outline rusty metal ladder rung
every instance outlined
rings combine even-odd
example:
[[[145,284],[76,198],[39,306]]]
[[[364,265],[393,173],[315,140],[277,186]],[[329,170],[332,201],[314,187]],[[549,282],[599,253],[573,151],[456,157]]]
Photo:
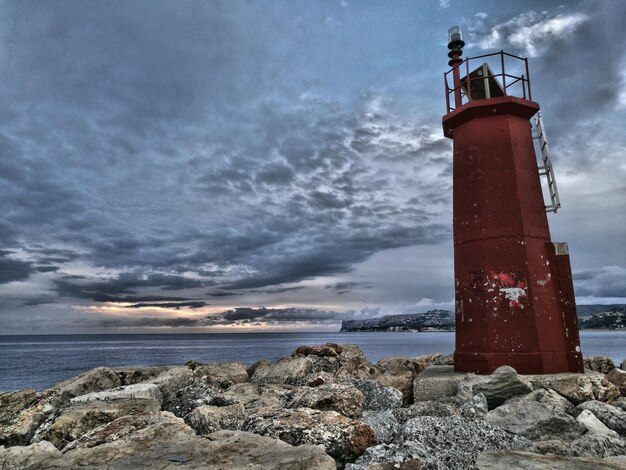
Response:
[[[535,124],[536,136],[535,138],[539,140],[539,145],[543,162],[543,166],[539,166],[539,174],[546,177],[550,198],[550,205],[545,206],[546,211],[556,213],[561,206],[558,190],[550,157],[549,147],[540,111],[538,111],[535,117]]]

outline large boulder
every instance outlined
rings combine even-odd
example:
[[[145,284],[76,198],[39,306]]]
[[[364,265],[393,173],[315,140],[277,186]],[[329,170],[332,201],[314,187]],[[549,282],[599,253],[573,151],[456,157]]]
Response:
[[[522,379],[512,367],[508,366],[501,366],[494,371],[485,381],[475,384],[472,390],[474,395],[482,393],[487,400],[489,409],[493,409],[499,406],[511,397],[515,396],[529,394],[532,390],[532,386],[526,380]]]
[[[477,470],[508,470],[512,469],[521,470],[540,470],[544,469],[557,470],[620,470],[625,468],[619,464],[615,464],[608,460],[596,458],[584,457],[566,457],[558,455],[543,455],[520,451],[499,451],[489,450],[481,453],[476,463]]]
[[[551,388],[566,398],[575,405],[590,400],[596,400],[606,402],[611,402],[619,397],[619,389],[614,385],[606,380],[602,374],[595,372],[591,372],[583,374],[566,373],[562,374],[550,374],[539,376],[532,376],[531,380],[535,386],[541,386]]]
[[[125,399],[149,399],[158,401],[160,403],[162,402],[162,398],[160,390],[158,386],[154,384],[132,384],[100,392],[93,392],[70,399],[70,403],[82,403],[92,401],[103,401]]]
[[[604,374],[608,373],[616,367],[614,363],[611,358],[600,356],[585,356],[583,359],[584,368]]]
[[[306,407],[315,409],[336,411],[350,418],[358,418],[362,415],[365,402],[364,394],[357,388],[351,385],[345,384],[330,384],[328,385],[321,385],[315,388],[305,387],[299,388],[294,394],[292,399],[288,404],[288,408],[299,408]]]
[[[567,443],[557,439],[549,439],[551,440],[539,441],[533,441],[529,446],[523,449],[529,452],[539,454],[549,454],[560,455],[570,457],[587,456],[587,454],[573,447],[569,442]]]
[[[165,371],[171,368],[166,366],[160,366],[156,367],[133,367],[113,368],[114,371],[120,379],[122,386],[127,385],[131,385],[143,382],[147,382],[156,377]]]
[[[374,379],[383,386],[391,386],[401,391],[403,395],[403,403],[407,405],[413,402],[413,381],[416,375],[424,369],[423,365],[410,358],[402,357],[387,357],[378,361],[376,365],[383,373]]]
[[[249,377],[244,364],[239,362],[225,362],[221,363],[213,363],[200,365],[194,368],[194,375],[199,378],[204,382],[211,385],[215,385],[225,389],[236,383],[243,383],[249,381]]]
[[[364,414],[362,421],[367,424],[373,429],[376,436],[376,441],[378,444],[383,443],[391,443],[395,437],[400,427],[400,423],[396,419],[391,410],[384,410],[380,411],[369,411]]]
[[[450,467],[440,465],[429,453],[429,450],[422,444],[418,442],[408,441],[394,443],[384,443],[368,448],[364,454],[353,463],[346,465],[346,470],[442,470],[448,470]]]
[[[292,353],[291,357],[306,357],[311,355],[321,357],[338,357],[342,352],[344,348],[341,345],[333,343],[327,343],[323,345],[312,345],[314,346],[304,345],[299,347]]]
[[[580,423],[586,428],[588,433],[600,435],[605,435],[614,437],[618,437],[618,434],[614,431],[610,429],[599,420],[595,416],[593,413],[587,410],[583,410],[578,416],[576,420]]]
[[[342,364],[336,372],[335,375],[338,380],[348,381],[356,379],[374,379],[380,374],[380,370],[376,366],[372,364],[364,357],[357,356],[353,357],[344,362],[342,359]]]
[[[22,446],[27,445],[39,426],[49,418],[57,408],[55,401],[48,393],[45,397],[38,398],[35,403],[16,414],[10,416],[10,419],[0,424],[0,445],[11,446],[19,445]]]
[[[621,396],[626,397],[626,371],[621,369],[615,368],[605,375],[605,379],[614,385],[619,389]]]
[[[5,469],[24,469],[42,466],[50,459],[60,456],[61,452],[53,445],[46,441],[41,441],[28,446],[15,446],[4,449],[0,447],[0,468]]]
[[[155,377],[150,378],[147,382],[152,383],[158,386],[162,396],[164,408],[167,410],[176,409],[176,405],[181,403],[176,403],[181,391],[192,384],[194,380],[193,371],[188,367],[181,366],[179,367],[172,367],[163,371]]]
[[[459,408],[460,414],[465,417],[470,418],[484,418],[488,410],[488,403],[486,397],[482,393],[478,393],[470,399],[463,402]]]
[[[89,393],[107,390],[118,387],[122,385],[120,378],[112,369],[105,367],[100,367],[85,372],[73,378],[55,385],[52,389],[61,401],[68,401],[72,398]]]
[[[453,470],[463,470],[472,468],[481,451],[488,449],[505,449],[518,448],[528,445],[529,441],[522,437],[510,434],[503,430],[492,426],[483,420],[460,417],[432,417],[424,416],[413,418],[407,422],[402,432],[402,439],[406,441],[413,441],[423,446],[428,456],[430,456],[440,464],[442,468]]]
[[[64,410],[57,418],[41,427],[33,437],[34,441],[46,440],[56,446],[59,450],[63,450],[66,445],[101,425],[112,421],[123,416],[132,415],[158,413],[160,409],[160,401],[148,399],[119,399],[112,401],[90,401],[82,403],[77,403]]]
[[[454,373],[453,366],[441,365],[434,365],[428,367],[416,376],[413,384],[414,402],[434,400],[438,400],[442,397],[452,397],[456,395],[458,391],[460,382],[464,379],[465,375],[460,373]]]
[[[376,436],[371,427],[364,423],[346,417],[336,412],[315,410],[309,408],[289,409],[262,409],[248,417],[243,430],[280,439],[292,445],[313,444],[319,444],[323,445],[327,453],[341,462],[352,461],[358,457],[369,447],[376,443]]]
[[[239,402],[243,404],[247,413],[252,413],[260,409],[269,407],[278,408],[285,407],[291,400],[298,387],[289,385],[273,384],[264,384],[260,385],[252,383],[242,383],[240,384],[235,384],[222,394],[224,398]]]
[[[22,410],[31,404],[36,400],[37,396],[36,390],[33,388],[27,388],[22,390],[0,393],[0,421],[4,420],[5,418]]]
[[[626,440],[606,433],[589,432],[572,442],[572,446],[586,454],[589,455],[602,458],[614,456],[626,455]]]
[[[428,401],[417,402],[408,407],[398,408],[393,410],[393,414],[399,422],[404,423],[410,419],[420,416],[429,416],[442,417],[459,416],[460,412],[459,408],[455,402],[449,402],[432,400]]]
[[[375,381],[366,379],[359,379],[352,382],[355,387],[364,395],[364,409],[369,410],[380,410],[397,408],[402,406],[402,396],[401,392],[394,388],[390,387],[384,387]]]
[[[245,408],[240,402],[235,404],[224,406],[217,406],[205,405],[197,407],[185,417],[185,422],[195,430],[199,435],[206,435],[219,430],[239,430],[243,426],[245,418]]]
[[[532,440],[541,440],[558,439],[566,441],[578,438],[586,431],[585,427],[568,414],[558,410],[553,406],[547,405],[536,399],[539,394],[535,392],[536,396],[527,396],[522,399],[511,401],[487,413],[485,418],[488,423],[515,434],[520,435]]]
[[[55,468],[122,469],[178,469],[182,466],[187,469],[257,468],[283,470],[296,468],[329,470],[336,468],[333,459],[325,454],[322,447],[307,445],[293,447],[278,440],[239,431],[220,431],[204,437],[197,436],[182,420],[167,412],[150,416],[124,417],[100,427],[88,434],[81,443],[59,457],[49,459],[40,465],[33,466],[28,470],[39,470]]]
[[[584,410],[588,410],[605,425],[610,429],[614,430],[621,436],[626,437],[626,411],[612,405],[594,400],[593,400],[582,403],[576,407],[576,414],[580,413]]]
[[[284,358],[273,364],[263,365],[256,369],[250,379],[251,383],[260,384],[272,383],[277,384],[289,384],[296,385],[311,373],[316,372],[314,365],[314,361],[308,357],[294,357],[292,358]]]

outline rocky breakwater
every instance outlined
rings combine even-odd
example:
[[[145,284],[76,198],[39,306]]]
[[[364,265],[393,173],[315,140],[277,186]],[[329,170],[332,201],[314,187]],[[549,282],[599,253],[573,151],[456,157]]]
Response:
[[[248,368],[237,362],[205,364],[191,361],[183,366],[148,368],[97,368],[39,393],[30,389],[0,394],[0,469],[140,469],[198,468],[207,469],[437,469],[626,469],[626,373],[605,358],[588,358],[586,373],[522,377],[505,365],[489,376],[453,373],[450,357],[436,354],[414,358],[390,357],[372,365],[357,346],[329,344],[301,347],[276,363],[261,361]]]

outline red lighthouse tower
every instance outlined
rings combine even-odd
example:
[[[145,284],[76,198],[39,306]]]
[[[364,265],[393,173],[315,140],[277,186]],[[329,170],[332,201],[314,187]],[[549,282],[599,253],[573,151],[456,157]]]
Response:
[[[583,372],[571,270],[567,243],[552,243],[546,212],[558,210],[559,204],[538,104],[532,101],[527,59],[500,52],[472,58],[461,59],[464,44],[460,28],[454,26],[450,30],[449,53],[451,70],[444,75],[446,85],[447,113],[443,118],[444,136],[453,139],[453,217],[455,285],[456,346],[454,360],[456,371],[486,374],[503,365],[510,365],[520,373]],[[530,118],[536,118],[544,166],[538,167]],[[540,175],[547,176],[552,204],[544,204]]]

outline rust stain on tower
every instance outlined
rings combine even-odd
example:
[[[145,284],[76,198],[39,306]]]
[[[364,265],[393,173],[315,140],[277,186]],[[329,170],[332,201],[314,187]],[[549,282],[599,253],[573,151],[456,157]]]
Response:
[[[502,52],[462,59],[463,40],[460,28],[452,27],[448,43],[451,70],[445,74],[447,113],[443,118],[444,136],[453,139],[453,214],[456,320],[455,371],[488,374],[501,365],[510,365],[520,373],[583,372],[571,269],[567,243],[552,243],[546,211],[555,212],[560,206],[538,104],[532,101],[531,88],[527,59]],[[538,166],[531,122],[534,116],[543,166]],[[544,203],[540,175],[546,177],[551,202]]]

